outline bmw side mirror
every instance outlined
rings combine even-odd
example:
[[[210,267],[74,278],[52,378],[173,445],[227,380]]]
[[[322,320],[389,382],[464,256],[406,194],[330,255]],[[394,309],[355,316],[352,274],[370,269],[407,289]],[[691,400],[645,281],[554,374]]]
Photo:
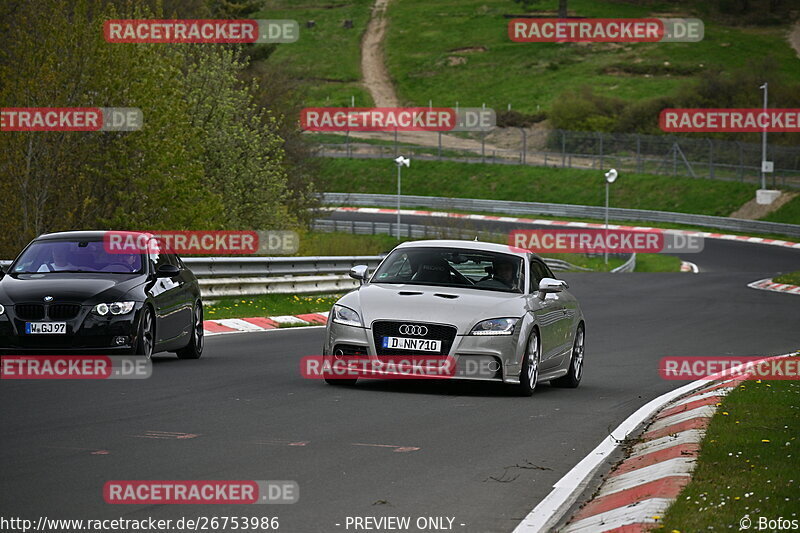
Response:
[[[354,279],[359,280],[363,284],[365,283],[368,276],[368,265],[356,265],[349,270],[349,276]]]
[[[539,283],[538,288],[540,295],[544,296],[545,294],[552,293],[557,293],[567,289],[568,285],[566,281],[552,278],[543,278]]]
[[[156,273],[156,278],[172,278],[176,276],[180,273],[180,269],[177,266],[169,264],[164,264],[159,266]]]

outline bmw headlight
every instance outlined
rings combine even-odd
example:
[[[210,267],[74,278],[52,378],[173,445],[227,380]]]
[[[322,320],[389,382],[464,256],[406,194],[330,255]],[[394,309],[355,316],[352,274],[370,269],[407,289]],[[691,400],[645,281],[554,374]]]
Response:
[[[347,307],[336,304],[331,311],[332,317],[332,321],[335,323],[357,327],[363,327],[361,319],[357,312]]]
[[[5,307],[1,304],[0,305],[0,315],[3,315],[5,311]]]
[[[95,305],[92,311],[97,315],[104,316],[108,314],[119,315],[127,314],[133,310],[135,302],[131,301],[121,301],[123,302],[102,303]]]
[[[488,335],[509,335],[513,334],[515,326],[519,319],[517,318],[497,318],[482,321],[475,325],[469,335],[479,335],[483,336]]]

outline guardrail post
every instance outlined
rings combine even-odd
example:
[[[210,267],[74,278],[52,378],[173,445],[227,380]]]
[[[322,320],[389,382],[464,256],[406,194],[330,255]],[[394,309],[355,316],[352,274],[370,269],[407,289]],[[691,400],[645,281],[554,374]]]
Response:
[[[598,132],[599,139],[600,163],[600,169],[604,168],[603,162],[604,164],[603,143],[603,134],[602,132]]]
[[[744,181],[744,173],[743,175],[744,170],[743,151],[741,145],[738,141],[734,141],[738,149],[739,153],[739,159],[738,176],[740,181]]]
[[[641,166],[641,138],[639,134],[635,134],[636,140],[636,173],[642,173]]]
[[[709,177],[714,180],[714,161],[713,146],[713,142],[711,139],[707,139],[709,146]]]

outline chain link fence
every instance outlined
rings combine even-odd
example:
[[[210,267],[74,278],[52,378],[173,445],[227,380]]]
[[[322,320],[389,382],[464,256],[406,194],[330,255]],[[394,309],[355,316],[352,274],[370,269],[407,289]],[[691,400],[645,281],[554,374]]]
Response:
[[[703,138],[555,130],[533,130],[521,128],[498,128],[489,133],[457,134],[430,133],[424,144],[403,142],[403,134],[387,134],[384,139],[372,139],[367,142],[347,135],[342,143],[325,143],[320,145],[317,154],[323,157],[372,158],[395,157],[401,153],[405,156],[423,160],[455,161],[603,170],[613,167],[622,172],[640,173],[761,183],[761,144]],[[774,172],[766,174],[767,186],[800,189],[800,146],[767,145],[767,160],[774,162]]]

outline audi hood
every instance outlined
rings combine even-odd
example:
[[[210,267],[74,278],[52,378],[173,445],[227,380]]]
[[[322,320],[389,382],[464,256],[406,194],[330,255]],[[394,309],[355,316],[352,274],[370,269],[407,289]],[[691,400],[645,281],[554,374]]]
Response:
[[[357,311],[361,317],[365,326],[370,328],[374,320],[389,320],[451,324],[457,326],[459,335],[466,335],[479,321],[492,318],[521,317],[526,313],[526,298],[523,294],[464,288],[440,287],[406,284],[391,284],[369,283],[342,297],[337,303]]]

